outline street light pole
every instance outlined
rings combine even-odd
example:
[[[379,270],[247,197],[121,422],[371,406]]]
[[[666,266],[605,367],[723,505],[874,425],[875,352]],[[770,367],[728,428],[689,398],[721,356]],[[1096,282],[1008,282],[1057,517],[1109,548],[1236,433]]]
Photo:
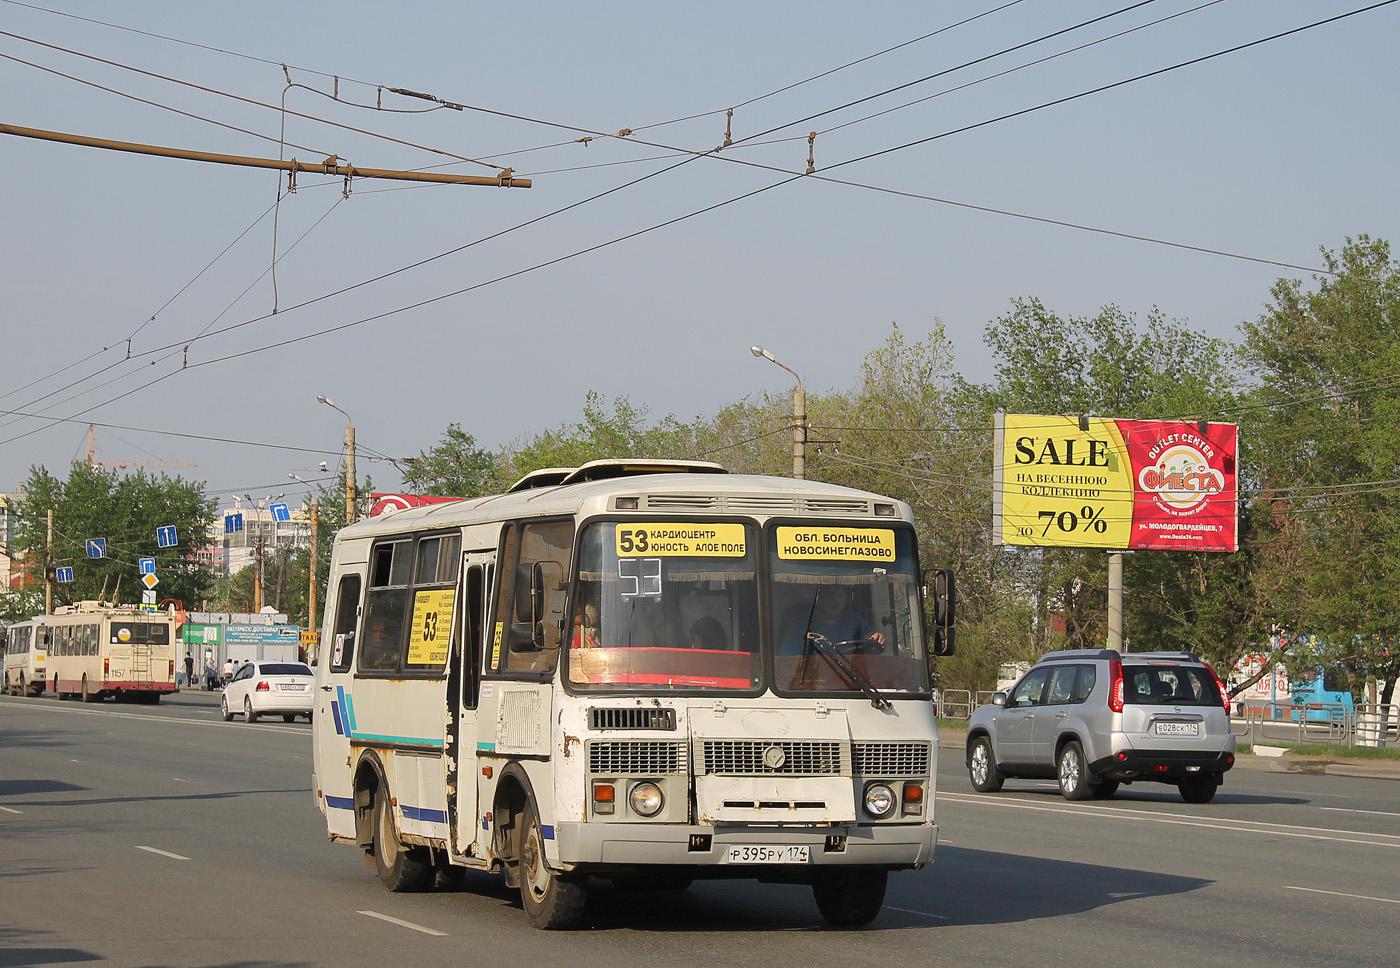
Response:
[[[806,479],[805,456],[807,433],[807,424],[805,400],[805,393],[800,376],[794,370],[777,360],[769,351],[755,345],[751,347],[751,353],[756,357],[767,359],[790,373],[798,381],[794,392],[793,413],[792,477],[801,480]]]
[[[317,400],[335,409],[346,417],[347,423],[345,438],[346,460],[346,524],[353,524],[357,520],[356,497],[355,444],[355,429],[349,414],[324,396],[318,395]]]

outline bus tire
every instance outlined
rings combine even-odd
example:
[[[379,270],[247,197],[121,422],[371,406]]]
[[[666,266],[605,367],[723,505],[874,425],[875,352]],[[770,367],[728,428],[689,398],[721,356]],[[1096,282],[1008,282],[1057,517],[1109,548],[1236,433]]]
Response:
[[[819,873],[813,883],[813,894],[819,910],[826,922],[834,926],[862,926],[873,921],[882,908],[887,886],[887,871],[879,869],[857,868],[833,868]]]
[[[586,901],[586,878],[560,874],[550,870],[547,865],[544,850],[544,839],[534,806],[530,805],[526,809],[523,820],[523,833],[518,857],[522,906],[528,920],[533,927],[544,930],[556,930],[574,928],[581,920]]]
[[[381,884],[390,892],[421,892],[429,886],[433,870],[423,848],[405,848],[399,842],[393,828],[392,813],[387,787],[381,785],[375,794],[373,812],[373,842],[372,849],[375,866]]]
[[[85,674],[82,679],[82,689],[81,694],[82,702],[87,703],[93,703],[98,701],[100,694],[93,692],[90,688],[87,676]]]

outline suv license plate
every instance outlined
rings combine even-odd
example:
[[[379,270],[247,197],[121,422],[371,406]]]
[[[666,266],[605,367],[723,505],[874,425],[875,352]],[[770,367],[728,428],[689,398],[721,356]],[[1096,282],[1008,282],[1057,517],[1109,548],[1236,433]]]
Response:
[[[724,862],[728,864],[766,864],[809,863],[810,859],[808,845],[799,845],[778,846],[772,845],[732,845],[727,849]]]
[[[1175,735],[1194,736],[1198,735],[1198,725],[1194,723],[1164,722],[1157,722],[1153,728],[1156,735]]]

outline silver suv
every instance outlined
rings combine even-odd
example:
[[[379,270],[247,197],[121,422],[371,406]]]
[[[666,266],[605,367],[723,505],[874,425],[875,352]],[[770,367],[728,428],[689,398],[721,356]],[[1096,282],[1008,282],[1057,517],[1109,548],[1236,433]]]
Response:
[[[1223,776],[1234,764],[1235,738],[1231,731],[1225,687],[1208,664],[1190,652],[1123,653],[1107,649],[1052,652],[1042,657],[1008,692],[996,692],[990,704],[976,708],[969,721],[966,761],[974,790],[995,793],[1008,777],[1057,778],[1062,795],[1069,800],[1110,797],[1123,782],[1148,781],[1174,783],[1187,803],[1207,803],[1213,798]]]

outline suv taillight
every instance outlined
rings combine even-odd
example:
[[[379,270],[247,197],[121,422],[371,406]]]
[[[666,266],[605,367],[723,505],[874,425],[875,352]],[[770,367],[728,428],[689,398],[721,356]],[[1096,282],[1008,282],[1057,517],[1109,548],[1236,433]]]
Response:
[[[1124,682],[1121,660],[1109,660],[1109,690],[1108,703],[1111,710],[1116,713],[1122,713],[1124,706]]]
[[[1202,663],[1212,676],[1217,687],[1223,707],[1228,711],[1230,705],[1228,691],[1227,687],[1215,671],[1210,663],[1204,662]]]

